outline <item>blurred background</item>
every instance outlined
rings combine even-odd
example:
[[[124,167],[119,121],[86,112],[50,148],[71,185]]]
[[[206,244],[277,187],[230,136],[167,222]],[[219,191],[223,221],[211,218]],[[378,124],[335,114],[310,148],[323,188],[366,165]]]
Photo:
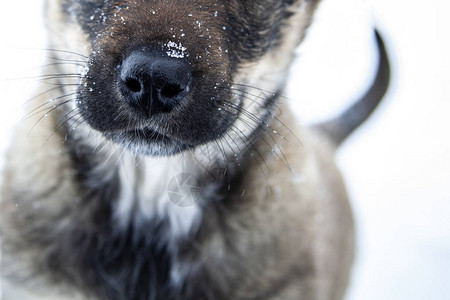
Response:
[[[375,25],[384,37],[392,62],[392,82],[385,100],[369,121],[345,143],[338,153],[337,160],[347,182],[357,221],[358,249],[348,300],[446,300],[450,299],[450,41],[450,2],[446,0],[323,0],[313,25],[305,42],[297,51],[298,55],[287,90],[289,101],[302,123],[310,124],[337,114],[364,93],[374,76],[377,60],[372,30]],[[0,21],[0,148],[2,152],[7,146],[12,126],[19,121],[23,100],[29,98],[37,83],[34,79],[25,79],[38,74],[45,55],[46,39],[41,12],[42,0],[3,0]]]

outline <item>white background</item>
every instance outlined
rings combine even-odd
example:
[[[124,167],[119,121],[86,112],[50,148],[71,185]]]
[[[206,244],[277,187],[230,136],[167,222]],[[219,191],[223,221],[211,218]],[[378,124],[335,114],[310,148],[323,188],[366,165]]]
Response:
[[[337,113],[364,91],[373,75],[377,60],[370,28],[375,24],[383,33],[392,59],[393,79],[387,97],[369,122],[348,140],[338,153],[338,161],[346,179],[356,215],[358,230],[358,254],[348,300],[450,300],[450,70],[450,3],[446,0],[366,0],[324,0],[305,44],[298,50],[299,58],[294,68],[289,89],[289,100],[303,122],[310,123]],[[3,0],[0,14],[0,145],[2,149],[7,145],[11,125],[17,122],[21,105],[35,85],[34,80],[10,80],[25,77],[38,72],[45,44],[39,0]]]

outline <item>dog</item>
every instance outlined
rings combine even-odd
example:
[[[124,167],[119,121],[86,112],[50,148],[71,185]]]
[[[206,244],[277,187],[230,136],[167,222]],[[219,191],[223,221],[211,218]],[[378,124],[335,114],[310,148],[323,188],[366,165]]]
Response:
[[[386,92],[389,80],[389,66],[383,42],[377,34],[380,62],[376,80],[365,96],[340,117],[310,128],[299,128],[282,95],[295,49],[303,39],[319,0],[225,0],[47,0],[45,9],[49,34],[48,64],[42,71],[40,92],[29,103],[29,112],[14,133],[5,166],[1,208],[2,276],[5,299],[165,299],[343,299],[349,279],[354,251],[353,220],[344,185],[333,158],[337,146],[370,115]]]

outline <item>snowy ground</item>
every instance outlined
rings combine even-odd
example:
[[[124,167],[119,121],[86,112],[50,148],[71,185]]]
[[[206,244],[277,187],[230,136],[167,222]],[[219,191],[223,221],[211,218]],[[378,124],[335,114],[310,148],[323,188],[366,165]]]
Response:
[[[392,57],[393,77],[391,88],[382,106],[365,126],[348,140],[339,152],[338,159],[347,181],[358,223],[358,256],[348,300],[445,300],[450,298],[450,181],[450,119],[447,115],[450,111],[450,19],[447,15],[450,10],[450,3],[446,0],[430,0],[426,2],[415,0],[324,0],[307,42],[298,50],[299,56],[289,88],[289,98],[300,118],[307,123],[335,114],[364,91],[373,75],[376,60],[370,26],[375,23],[383,32]],[[45,47],[39,11],[41,2],[37,0],[3,1],[0,22],[1,41],[0,46],[0,123],[0,147],[5,148],[10,127],[17,119],[20,102],[33,89],[34,83],[29,80],[3,80],[27,76],[30,70],[40,65],[41,49]]]

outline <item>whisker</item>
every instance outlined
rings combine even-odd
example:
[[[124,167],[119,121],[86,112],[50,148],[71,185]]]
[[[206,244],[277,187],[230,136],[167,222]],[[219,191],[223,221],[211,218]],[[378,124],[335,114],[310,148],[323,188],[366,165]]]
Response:
[[[270,169],[265,159],[249,138],[244,134],[242,132],[240,129],[233,125],[231,128],[232,131],[236,133],[236,134],[242,141],[246,146],[249,152],[250,157],[257,160],[260,159],[265,167],[268,173],[270,173]],[[261,172],[267,181],[268,177],[267,175],[264,171],[263,165],[257,164]],[[262,135],[257,133],[258,137],[262,137]],[[256,157],[255,155],[256,152]]]
[[[256,101],[258,100],[267,101],[267,99],[269,98],[258,95],[251,93],[247,91],[235,88],[229,87],[219,87],[219,88],[231,91],[234,91],[230,93],[233,95],[234,95],[248,99],[253,102],[259,105],[261,105],[262,104]],[[272,96],[279,96],[275,93],[268,93]]]
[[[267,146],[271,147],[272,151],[283,163],[288,169],[292,171],[289,163],[282,149],[274,137],[273,134],[274,133],[282,137],[278,132],[272,129],[269,125],[264,122],[256,122],[253,120],[256,124],[257,125],[263,128],[264,132],[268,132],[268,137],[271,139],[274,144],[272,145],[261,136],[259,137],[265,142]],[[240,111],[243,115],[251,119],[254,118],[259,119],[251,113],[242,108],[237,106],[234,104],[225,102],[224,104],[229,106]],[[278,149],[280,154],[277,153],[276,149]],[[287,140],[283,137],[283,140]],[[270,130],[266,129],[268,128],[272,130]],[[261,125],[266,125],[264,126],[260,126]]]
[[[45,64],[39,67],[34,68],[36,69],[40,69],[53,66],[68,65],[73,65],[81,67],[85,67],[86,63],[82,61],[70,60],[65,60],[56,58],[48,57],[49,58],[53,60],[62,61],[60,62],[54,62]]]
[[[275,115],[273,115],[272,118],[282,125],[301,145],[303,145],[301,141],[291,129],[279,118]],[[255,102],[254,103],[263,107],[263,104],[262,104]],[[250,99],[252,98],[245,96],[243,97],[246,99],[252,100]],[[280,135],[281,138],[286,140],[289,141],[286,138]],[[241,95],[234,93],[231,94],[238,96],[242,96]],[[234,105],[236,105],[232,103],[230,101],[229,103]],[[278,134],[277,133],[276,130],[274,133]],[[236,106],[236,110],[238,107],[239,106]],[[265,124],[263,125],[267,125],[269,124]],[[273,129],[269,127],[271,126],[268,127],[271,129]]]
[[[84,123],[84,121],[80,122],[78,121],[83,117],[81,113],[77,113],[72,117],[70,118],[72,119],[78,115],[79,115],[77,119],[73,120],[71,125],[68,127],[71,127],[70,131],[67,132],[65,140],[67,140],[67,137],[72,135],[80,125]],[[68,123],[69,122],[66,122],[66,126]],[[73,125],[76,124],[76,126]]]
[[[218,139],[214,139],[216,140],[213,140],[216,145],[217,145],[218,149],[221,154],[223,158],[223,160],[226,164],[226,167],[229,167],[231,163],[230,162],[227,156],[223,147],[223,143],[222,146],[220,144]]]
[[[51,82],[43,80],[38,80],[39,82],[50,86],[54,86],[58,88],[69,87],[78,87],[81,85],[78,83],[62,83],[58,81],[59,82]]]
[[[61,125],[56,126],[52,133],[49,136],[43,144],[42,147],[44,147],[56,133],[59,129],[67,124],[74,118],[78,116],[80,117],[79,112],[76,112],[74,115],[60,121],[61,122],[57,123]],[[72,113],[78,109],[75,109],[77,108],[73,109],[66,115],[67,117],[69,113]],[[67,135],[68,133],[65,134],[64,142],[67,141]],[[76,120],[77,121],[79,118]]]
[[[67,50],[63,50],[51,48],[44,48],[40,50],[55,52],[70,54],[82,57],[86,59],[89,59],[89,57],[79,53],[72,51]]]
[[[50,100],[49,100],[33,109],[26,114],[21,121],[25,120],[32,117],[37,114],[41,112],[42,112],[42,110],[38,111],[36,111],[40,109],[47,105],[51,104],[56,101],[61,100],[67,97],[71,97],[80,94],[79,92],[76,92],[72,93],[57,97]],[[65,104],[71,101],[73,101],[77,98],[73,98],[68,100],[67,100],[62,103],[61,103],[57,105]],[[46,110],[50,108],[51,107],[47,107],[43,109]],[[57,106],[55,105],[50,106],[54,108]]]
[[[52,108],[39,118],[31,128],[28,133],[27,136],[29,136],[36,126],[51,113],[53,112],[60,107],[66,103],[73,101],[75,101],[75,99],[70,99]]]
[[[104,162],[103,165],[106,166],[106,165],[111,158],[117,150],[119,147],[119,145],[115,144],[113,144],[114,148],[110,153],[109,155]]]
[[[127,150],[128,149],[130,149],[130,145],[132,144],[132,141],[130,141],[127,146],[121,148],[123,148],[121,152],[121,153],[117,159],[115,164],[114,167],[117,167],[119,164],[124,154]]]
[[[100,141],[100,144],[93,150],[96,150],[101,144],[102,146],[96,153],[97,154],[101,153],[107,146],[111,144],[113,145],[115,144],[108,142],[110,141],[103,142],[103,145],[101,142],[103,141]],[[96,152],[92,152],[94,153]]]
[[[229,124],[232,131],[236,133],[237,137],[241,139],[241,140],[245,145],[247,150],[250,154],[250,156],[254,157],[253,153],[256,151],[256,153],[263,162],[268,170],[269,172],[270,170],[265,160],[261,154],[257,149],[255,146],[254,141],[257,139],[251,139],[239,128],[235,125],[231,123],[232,124]],[[256,131],[257,127],[259,127],[259,123],[255,122],[255,124],[253,125],[241,118],[238,119],[243,122],[250,130],[252,134],[256,134],[256,136],[260,139],[264,140],[265,144],[266,143],[269,147],[270,145],[265,139],[264,135]],[[226,113],[231,113],[229,112],[225,110]]]
[[[88,63],[88,60],[81,60],[71,59],[67,59],[51,56],[46,56],[46,58],[52,61],[58,61],[54,63],[56,64],[60,64],[75,65],[79,65],[83,67]]]
[[[73,118],[79,114],[81,115],[81,112],[79,112],[79,107],[75,107],[63,116],[63,118],[59,121],[55,127],[55,132],[64,126]],[[74,115],[69,117],[69,115],[73,113],[73,112],[77,112]]]
[[[267,94],[270,94],[274,96],[277,96],[283,99],[288,100],[289,100],[289,98],[285,96],[278,92],[274,92],[257,87],[255,87],[250,85],[235,83],[231,83],[236,86],[241,86],[245,88],[256,90],[263,92]]]
[[[34,79],[38,80],[42,80],[71,78],[75,78],[80,79],[84,77],[80,74],[78,73],[74,73],[60,74],[57,73],[53,74],[44,74],[33,76],[10,78],[5,79],[5,81],[16,81]]]
[[[33,127],[34,128],[42,119],[46,117],[55,110],[59,108],[60,106],[64,105],[73,101],[75,101],[75,99],[69,99],[55,106],[52,106],[46,107],[34,113],[29,115],[21,120],[21,122],[32,118],[37,115],[41,115],[40,119],[38,119]],[[46,112],[43,114],[41,113]],[[31,134],[31,129],[30,132]]]
[[[41,97],[42,96],[55,90],[61,89],[60,88],[60,86],[56,86],[46,90],[47,91],[41,92],[40,93],[33,96],[23,103],[22,105],[25,105],[34,100],[37,98]]]
[[[225,138],[224,139],[231,151],[232,151],[235,162],[238,162],[236,163],[240,164],[240,158],[241,155],[242,157],[243,153],[242,151],[235,141],[230,135],[227,131],[226,133],[226,137],[228,137],[236,147],[236,151],[237,149],[240,153],[240,156],[239,156],[236,152],[234,148],[230,143],[227,138]]]
[[[56,133],[59,129],[67,124],[71,119],[75,118],[78,114],[78,112],[72,116],[68,117],[64,122],[62,122],[62,119],[59,123],[63,123],[55,127],[55,128],[51,135],[48,137],[46,142],[48,142]],[[71,113],[76,110],[74,108],[73,110],[69,112]]]
[[[264,125],[266,131],[272,130],[271,131],[272,133],[277,135],[282,139],[288,141],[288,140],[277,131],[272,128],[267,122],[265,122],[261,119],[246,109],[230,102],[224,102],[224,105],[237,110],[251,121],[252,121],[257,125],[262,126],[260,125]],[[243,121],[242,118],[241,121]]]

